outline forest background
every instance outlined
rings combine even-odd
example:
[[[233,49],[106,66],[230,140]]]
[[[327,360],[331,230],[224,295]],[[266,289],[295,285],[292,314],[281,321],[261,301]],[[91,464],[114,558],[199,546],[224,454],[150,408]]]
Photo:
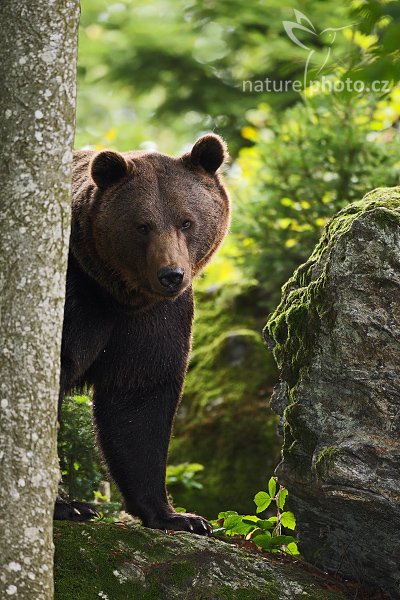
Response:
[[[176,505],[212,518],[221,510],[251,511],[253,494],[262,489],[279,460],[280,442],[277,419],[269,407],[269,396],[279,377],[271,353],[262,341],[262,329],[268,315],[279,302],[281,287],[311,252],[330,216],[375,187],[399,185],[400,169],[399,125],[400,121],[400,2],[388,1],[293,0],[289,6],[280,1],[198,0],[83,0],[79,44],[76,148],[148,149],[170,154],[184,153],[203,132],[214,131],[226,139],[232,158],[224,174],[233,199],[233,215],[230,235],[214,261],[195,285],[197,310],[192,355],[182,403],[175,424],[169,460],[168,485]],[[64,403],[59,448],[65,491],[78,499],[92,500],[105,492],[99,483],[107,478],[95,449],[91,418],[90,396],[73,396]],[[112,488],[112,501],[119,503],[118,493]]]

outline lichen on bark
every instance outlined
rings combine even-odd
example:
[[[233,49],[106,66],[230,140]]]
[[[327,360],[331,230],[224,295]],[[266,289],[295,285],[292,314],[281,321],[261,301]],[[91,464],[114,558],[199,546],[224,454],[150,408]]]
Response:
[[[77,30],[79,15],[79,0],[39,0],[34,3],[23,0],[2,0],[0,7],[1,82],[0,113],[1,165],[0,176],[1,203],[0,220],[0,335],[1,339],[0,366],[1,375],[0,468],[0,598],[48,600],[53,596],[52,565],[52,516],[58,478],[56,447],[56,430],[60,348],[68,245],[71,166],[74,133]]]

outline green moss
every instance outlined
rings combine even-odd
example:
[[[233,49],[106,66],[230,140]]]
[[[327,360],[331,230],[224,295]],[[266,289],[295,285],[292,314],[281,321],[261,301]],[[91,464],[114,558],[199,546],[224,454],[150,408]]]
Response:
[[[361,201],[354,203],[342,210],[329,222],[321,239],[307,262],[299,267],[291,278],[282,288],[282,301],[270,318],[264,330],[265,335],[274,341],[274,355],[280,369],[284,366],[290,371],[284,375],[290,386],[294,385],[298,379],[302,368],[307,367],[312,356],[315,337],[321,321],[326,315],[327,307],[324,307],[324,296],[323,291],[325,286],[330,253],[338,238],[347,233],[357,219],[366,214],[373,212],[375,221],[383,226],[389,222],[400,222],[400,187],[398,188],[380,188],[369,193]]]
[[[341,211],[329,222],[321,239],[306,263],[300,266],[282,289],[282,301],[269,319],[264,329],[264,336],[273,348],[273,354],[281,373],[281,379],[287,383],[290,404],[285,411],[283,456],[299,471],[303,472],[309,468],[317,441],[317,437],[308,430],[306,417],[302,413],[301,399],[296,392],[298,384],[305,379],[314,354],[316,343],[322,324],[329,325],[335,318],[332,307],[326,299],[325,290],[330,267],[330,255],[339,238],[347,234],[357,221],[368,213],[380,227],[395,223],[400,224],[400,188],[380,188],[369,193],[361,201],[353,203]],[[328,457],[320,459],[319,469],[322,469]]]
[[[187,562],[177,562],[170,566],[167,575],[167,581],[172,584],[177,588],[186,587],[191,581],[195,575],[196,571],[195,566]]]
[[[302,408],[301,404],[294,402],[285,409],[285,420],[288,424],[290,428],[291,438],[294,440],[301,440],[302,447],[307,454],[311,453],[314,451],[317,441],[316,435],[307,427],[307,423],[302,414]]]
[[[265,587],[265,589],[261,591],[250,590],[245,588],[239,588],[233,589],[229,587],[225,586],[221,588],[218,592],[217,598],[219,598],[226,600],[279,600],[281,596],[280,595],[280,586],[277,590],[277,586],[270,585]]]
[[[331,594],[306,570],[301,569],[297,562],[274,560],[243,552],[232,545],[213,539],[206,539],[183,533],[171,535],[137,526],[120,526],[115,524],[56,522],[54,526],[55,554],[55,600],[94,600],[101,597],[110,600],[164,600],[168,598],[190,598],[194,600],[230,599],[235,600],[280,600],[283,589],[299,589],[302,598],[331,599]]]
[[[316,466],[323,463],[324,462],[332,461],[332,460],[336,454],[337,455],[340,451],[339,447],[331,446],[332,447],[327,447],[320,451],[317,457],[316,462]]]
[[[310,471],[313,453],[317,443],[317,437],[307,426],[307,422],[302,416],[302,406],[295,401],[287,407],[284,412],[284,436],[283,453],[286,462],[290,464],[292,468],[301,479],[311,472]]]
[[[146,598],[161,598],[155,594],[156,583],[145,590],[139,582],[122,582],[114,573],[131,557],[133,553],[145,551],[147,555],[158,561],[165,557],[165,550],[162,543],[152,538],[150,544],[149,533],[145,528],[135,528],[135,535],[129,535],[129,528],[99,523],[74,524],[67,522],[54,522],[55,551],[55,600],[93,600],[102,591],[115,600],[124,600],[127,596],[127,589],[131,595],[133,589],[138,593],[137,597]]]
[[[333,446],[327,447],[320,451],[316,459],[315,464],[315,469],[319,478],[323,479],[327,474],[334,462],[336,457],[340,454],[341,451],[338,447]]]

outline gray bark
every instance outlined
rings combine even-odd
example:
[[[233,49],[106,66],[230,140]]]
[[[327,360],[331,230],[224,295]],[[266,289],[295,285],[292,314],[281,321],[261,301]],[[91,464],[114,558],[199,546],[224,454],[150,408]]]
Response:
[[[69,229],[71,160],[74,134],[77,31],[79,17],[79,0],[2,0],[0,7],[1,82],[0,115],[1,162],[0,177],[0,374],[0,597],[36,600],[53,598],[53,569],[52,514],[59,473],[56,452],[56,412],[59,377],[59,361]]]

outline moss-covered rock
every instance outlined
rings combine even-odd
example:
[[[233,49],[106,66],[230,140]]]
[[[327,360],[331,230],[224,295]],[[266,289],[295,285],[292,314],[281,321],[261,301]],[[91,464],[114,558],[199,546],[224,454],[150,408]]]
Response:
[[[304,570],[294,561],[286,561],[250,554],[224,542],[184,533],[172,535],[134,525],[125,526],[97,523],[82,524],[66,522],[57,522],[54,529],[55,549],[55,600],[174,600],[279,600],[300,598],[307,600],[338,600],[346,598],[340,591],[329,591],[329,584],[322,577]]]
[[[302,542],[301,549],[307,559],[356,579],[371,581],[391,593],[393,598],[400,598],[400,543],[395,532],[400,530],[400,376],[400,188],[382,188],[368,194],[364,199],[349,206],[330,221],[322,238],[307,262],[299,268],[283,288],[282,301],[267,323],[264,333],[281,371],[281,384],[275,388],[271,404],[280,415],[284,435],[283,460],[278,470],[279,479],[289,487],[291,505],[296,513]]]

